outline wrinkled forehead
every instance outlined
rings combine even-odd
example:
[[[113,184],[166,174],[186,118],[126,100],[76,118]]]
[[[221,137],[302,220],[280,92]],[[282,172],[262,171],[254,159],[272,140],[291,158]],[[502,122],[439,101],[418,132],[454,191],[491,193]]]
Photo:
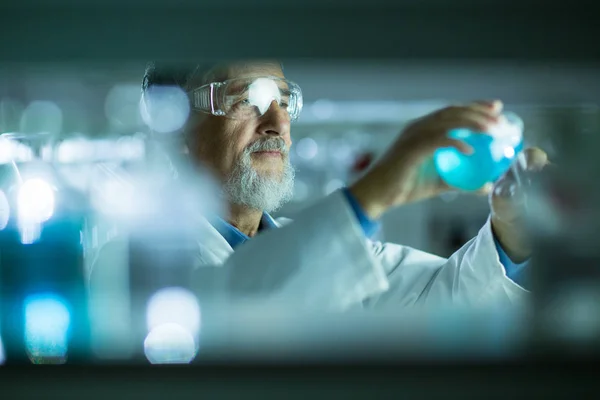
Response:
[[[208,82],[222,81],[230,79],[241,78],[248,78],[264,76],[274,76],[284,78],[282,67],[280,62],[275,61],[248,61],[244,62],[238,62],[225,64],[215,67],[212,71],[208,73],[205,79]]]

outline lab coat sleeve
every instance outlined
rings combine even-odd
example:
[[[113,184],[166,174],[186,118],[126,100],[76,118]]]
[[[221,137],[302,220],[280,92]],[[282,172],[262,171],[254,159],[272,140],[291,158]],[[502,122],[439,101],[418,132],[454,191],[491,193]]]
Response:
[[[352,210],[342,192],[337,191],[323,200],[299,213],[293,221],[279,228],[264,232],[239,246],[224,264],[222,270],[228,277],[228,289],[233,296],[252,298],[265,297],[294,306],[324,309],[344,309],[352,305],[360,304],[364,299],[381,294],[389,287],[384,269],[376,260]]]
[[[446,259],[400,245],[388,243],[374,243],[365,239],[355,215],[342,192],[338,191],[298,215],[293,222],[281,228],[263,233],[237,248],[224,265],[229,277],[228,286],[232,294],[240,296],[271,296],[282,302],[329,309],[343,309],[360,304],[380,308],[392,305],[396,307],[424,304],[433,305],[466,304],[478,306],[487,303],[516,304],[527,292],[506,277],[494,246],[489,221],[477,236],[451,257]]]
[[[408,247],[389,243],[371,243],[373,253],[385,270],[390,289],[381,295],[368,300],[366,305],[377,308],[416,305],[456,305],[474,307],[483,307],[490,306],[499,307],[520,305],[530,293],[507,277],[496,250],[489,218],[476,237],[472,239],[450,257],[446,259]]]

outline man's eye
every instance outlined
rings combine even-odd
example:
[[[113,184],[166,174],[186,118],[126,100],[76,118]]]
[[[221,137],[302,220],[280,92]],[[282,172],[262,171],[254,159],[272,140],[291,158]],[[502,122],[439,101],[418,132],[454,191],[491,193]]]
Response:
[[[251,105],[249,100],[247,99],[241,99],[233,104],[232,108],[246,107],[250,105]]]

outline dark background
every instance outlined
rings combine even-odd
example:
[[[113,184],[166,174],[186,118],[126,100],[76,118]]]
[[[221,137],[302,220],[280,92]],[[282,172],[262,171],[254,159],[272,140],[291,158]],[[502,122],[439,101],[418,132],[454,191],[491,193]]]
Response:
[[[600,58],[600,48],[597,43],[600,33],[596,3],[588,0],[550,1],[401,0],[325,1],[314,0],[290,2],[269,0],[252,1],[134,0],[58,0],[50,2],[39,0],[4,0],[0,9],[0,62],[71,61],[93,62],[106,61],[122,62],[160,58],[168,59],[257,57],[340,59],[498,59],[520,61],[545,60],[564,63],[597,62]]]

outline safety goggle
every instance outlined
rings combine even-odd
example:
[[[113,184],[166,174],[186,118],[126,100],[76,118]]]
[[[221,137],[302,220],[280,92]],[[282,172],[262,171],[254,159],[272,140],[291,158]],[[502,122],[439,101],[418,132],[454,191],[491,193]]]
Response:
[[[273,101],[286,110],[290,117],[291,122],[297,120],[303,107],[302,91],[298,85],[288,80],[271,76],[262,76],[264,77],[240,78],[207,84],[191,91],[194,109],[218,116],[225,116],[229,118],[242,120],[260,117],[266,113]]]

